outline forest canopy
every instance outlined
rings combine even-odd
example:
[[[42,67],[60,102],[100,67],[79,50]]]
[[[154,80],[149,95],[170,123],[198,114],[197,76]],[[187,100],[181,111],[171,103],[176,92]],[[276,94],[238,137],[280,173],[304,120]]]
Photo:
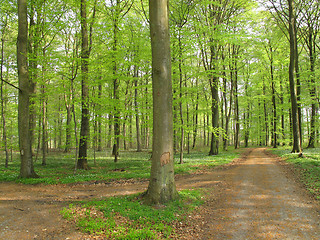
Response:
[[[252,145],[267,146],[292,145],[293,152],[301,152],[304,147],[314,148],[319,141],[319,15],[319,0],[290,0],[286,1],[270,0],[251,1],[237,0],[169,0],[170,47],[171,51],[173,98],[173,148],[175,153],[180,153],[180,163],[184,162],[182,153],[205,147],[210,155],[215,155],[229,146],[239,147]],[[85,161],[87,156],[81,147],[112,153],[117,161],[120,149],[141,151],[152,147],[152,124],[153,120],[151,48],[148,1],[142,0],[73,0],[69,1],[55,0],[26,0],[27,39],[25,56],[29,75],[29,114],[31,151],[33,155],[41,153],[44,166],[46,153],[51,149],[68,152],[75,148],[77,156]],[[1,147],[6,153],[6,167],[8,163],[10,150],[19,151],[18,114],[19,83],[16,45],[18,36],[18,6],[16,1],[0,0],[1,68]],[[86,163],[78,163],[78,168],[87,168]]]

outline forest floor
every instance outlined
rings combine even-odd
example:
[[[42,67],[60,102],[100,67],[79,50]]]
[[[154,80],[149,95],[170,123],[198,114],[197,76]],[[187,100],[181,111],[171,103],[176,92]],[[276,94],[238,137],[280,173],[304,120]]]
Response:
[[[262,148],[244,150],[243,157],[226,166],[209,171],[190,175],[178,176],[176,181],[178,189],[204,188],[208,193],[206,201],[189,219],[187,225],[179,233],[179,239],[320,239],[320,228],[319,205],[305,189],[298,179],[298,172],[292,169],[291,165],[286,164]],[[91,182],[84,184],[52,185],[25,185],[13,183],[0,183],[0,239],[20,240],[25,239],[93,239],[92,236],[79,232],[73,224],[69,223],[61,217],[60,210],[75,201],[104,198],[105,197],[143,192],[147,188],[148,181],[117,181],[110,184]]]

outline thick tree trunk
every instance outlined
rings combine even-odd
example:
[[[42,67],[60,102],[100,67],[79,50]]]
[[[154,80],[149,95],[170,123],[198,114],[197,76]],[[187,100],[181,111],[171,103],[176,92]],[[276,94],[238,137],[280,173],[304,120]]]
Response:
[[[27,60],[28,29],[27,14],[27,0],[18,0],[18,28],[17,51],[18,77],[19,81],[18,111],[18,119],[19,141],[20,156],[21,160],[20,173],[20,177],[23,178],[38,177],[34,170],[32,156],[31,132],[30,131],[30,87],[28,67]]]
[[[145,197],[145,201],[150,204],[154,204],[165,203],[178,197],[174,179],[173,140],[173,125],[172,102],[171,58],[170,53],[169,20],[168,0],[149,0],[150,22],[150,26],[152,54],[153,112],[153,144],[151,173],[149,185]]]
[[[79,153],[77,165],[77,169],[89,169],[87,158],[87,154],[89,130],[89,98],[88,75],[88,68],[89,52],[88,33],[87,25],[86,8],[86,0],[81,0],[81,36],[82,40],[81,53],[81,64],[82,98],[82,102],[81,125],[80,134],[79,149]]]
[[[292,125],[293,143],[293,147],[292,151],[293,153],[297,153],[301,152],[301,146],[299,121],[298,110],[297,95],[296,84],[294,80],[295,58],[296,51],[295,50],[296,46],[295,41],[296,43],[295,34],[295,28],[294,5],[294,0],[288,0],[289,10],[289,25],[290,47],[290,53],[289,76],[290,87],[291,101],[291,108],[292,120],[291,118]]]

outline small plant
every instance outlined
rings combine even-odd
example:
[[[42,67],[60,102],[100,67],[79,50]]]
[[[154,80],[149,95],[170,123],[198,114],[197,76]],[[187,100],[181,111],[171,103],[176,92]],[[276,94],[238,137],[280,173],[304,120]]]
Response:
[[[182,221],[187,214],[203,203],[203,192],[199,190],[185,190],[180,192],[180,199],[171,202],[166,205],[160,206],[152,206],[144,205],[138,195],[108,198],[102,201],[93,201],[76,205],[71,205],[61,211],[62,216],[70,221],[74,221],[81,230],[90,234],[102,236],[108,239],[166,239],[175,234],[174,227],[176,223]]]

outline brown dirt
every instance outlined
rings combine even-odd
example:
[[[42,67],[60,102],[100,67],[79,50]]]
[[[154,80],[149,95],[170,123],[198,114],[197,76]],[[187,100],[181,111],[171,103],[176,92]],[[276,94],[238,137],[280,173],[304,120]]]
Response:
[[[189,216],[186,224],[176,223],[176,228],[179,235],[178,239],[320,239],[319,212],[318,205],[300,184],[291,170],[284,164],[279,164],[278,158],[266,153],[265,149],[248,149],[241,159],[225,167],[219,168],[211,172],[200,173],[188,176],[177,176],[177,189],[196,188],[207,188],[208,196],[206,203]],[[91,199],[97,199],[117,195],[125,195],[144,191],[147,186],[147,181],[137,182],[120,181],[110,184],[93,182],[85,184],[73,185],[56,185],[52,186],[38,185],[34,186],[10,183],[0,183],[0,239],[92,239],[91,236],[81,233],[71,224],[62,219],[59,213],[62,208],[73,201]]]

